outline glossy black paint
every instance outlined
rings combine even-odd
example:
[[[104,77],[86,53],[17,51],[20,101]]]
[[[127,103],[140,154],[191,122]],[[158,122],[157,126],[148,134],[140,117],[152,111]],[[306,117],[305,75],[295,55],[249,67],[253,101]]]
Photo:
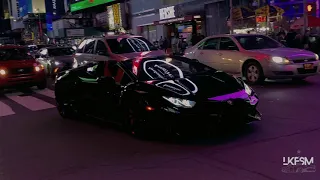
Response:
[[[109,64],[113,62],[117,67],[125,72],[129,80],[124,83],[124,76],[119,83],[114,80],[114,76],[106,76],[104,73],[108,66],[103,61],[86,65],[72,70],[59,73],[57,77],[55,88],[56,98],[57,102],[66,104],[73,107],[79,113],[119,124],[125,124],[129,117],[126,116],[129,110],[135,112],[136,118],[148,126],[152,126],[158,128],[163,125],[168,126],[181,127],[190,122],[206,126],[206,123],[212,123],[227,122],[243,124],[251,122],[256,120],[260,120],[260,113],[256,110],[257,104],[250,105],[251,96],[259,99],[252,89],[252,94],[244,98],[231,99],[222,101],[213,101],[208,99],[210,98],[245,90],[244,83],[240,80],[221,71],[217,71],[198,62],[181,57],[171,57],[179,61],[192,64],[197,66],[204,67],[208,70],[196,74],[192,74],[185,77],[165,80],[156,79],[152,80],[142,80],[136,75],[133,72],[129,62],[136,59],[121,62],[108,61]],[[170,97],[194,101],[196,104],[191,108],[181,107],[174,105],[163,97]],[[162,58],[140,58],[141,62]],[[92,71],[95,67],[96,71]]]

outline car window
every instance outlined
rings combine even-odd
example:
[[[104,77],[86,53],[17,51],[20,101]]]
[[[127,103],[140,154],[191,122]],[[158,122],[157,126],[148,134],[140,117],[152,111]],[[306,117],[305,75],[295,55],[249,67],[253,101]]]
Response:
[[[100,53],[98,52],[102,53],[107,54],[108,50],[107,52],[107,48],[104,42],[100,40],[97,41],[96,49],[96,53]]]
[[[0,52],[0,61],[15,60],[31,60],[33,59],[32,56],[29,55],[27,49],[23,48],[16,48],[14,49],[1,49]]]
[[[247,50],[263,49],[267,49],[283,47],[283,45],[275,40],[263,35],[245,35],[241,36],[235,36],[236,39],[242,47],[243,48]]]
[[[238,48],[234,41],[230,38],[226,37],[222,37],[220,41],[219,50],[238,50]]]
[[[220,38],[210,38],[212,39],[208,39],[203,46],[203,49],[208,50],[218,50],[218,47]]]
[[[87,40],[87,42],[84,49],[83,53],[93,54],[95,42],[95,40]]]
[[[137,52],[152,51],[157,50],[157,49],[154,45],[144,38],[142,37],[132,37],[128,38],[124,38],[112,39],[108,39],[106,40],[113,54],[120,54]]]
[[[78,53],[82,53],[86,44],[87,40],[83,40],[85,41],[82,41],[78,47],[77,52]]]
[[[120,82],[121,85],[126,85],[130,83],[131,81],[132,83],[132,81],[128,74],[127,74],[122,70],[124,69],[119,68],[119,70],[122,74],[123,72],[123,75]]]
[[[52,49],[48,49],[48,54],[50,57],[59,56],[64,56],[73,55],[74,53],[74,49],[72,48],[56,48]]]

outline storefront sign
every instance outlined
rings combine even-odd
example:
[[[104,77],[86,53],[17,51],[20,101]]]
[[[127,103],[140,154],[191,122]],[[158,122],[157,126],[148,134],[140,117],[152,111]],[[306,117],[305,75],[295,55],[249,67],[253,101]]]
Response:
[[[53,11],[54,10],[58,9],[57,8],[56,0],[52,0]]]
[[[175,15],[175,7],[173,6],[168,7],[159,9],[160,19],[161,20],[173,18],[177,17]]]
[[[184,16],[186,17],[176,18],[170,19],[159,21],[155,21],[154,23],[155,25],[162,24],[172,23],[176,22],[185,21],[193,20],[193,16]]]
[[[69,37],[81,37],[85,35],[84,29],[67,29],[66,32],[66,36]]]
[[[71,7],[71,12],[72,12],[88,8],[93,7],[99,5],[105,4],[111,2],[115,1],[113,0],[81,0],[77,2],[70,5]]]
[[[118,4],[113,4],[112,6],[108,6],[107,9],[108,19],[109,29],[112,30],[113,30],[119,27],[122,27],[123,23],[122,25],[122,21],[121,12],[120,3],[116,3]]]

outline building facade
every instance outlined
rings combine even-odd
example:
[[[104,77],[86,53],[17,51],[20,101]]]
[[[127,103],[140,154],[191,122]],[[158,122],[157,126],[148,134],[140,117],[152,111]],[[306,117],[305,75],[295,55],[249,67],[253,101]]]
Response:
[[[174,35],[182,36],[185,38],[193,33],[199,33],[206,36],[211,35],[225,33],[229,33],[229,28],[227,25],[227,19],[229,16],[229,0],[161,0],[157,1],[143,0],[131,0],[132,16],[132,27],[133,33],[141,35],[153,42],[160,39],[161,36],[169,38]],[[243,5],[248,5],[248,1],[234,0],[234,6]]]

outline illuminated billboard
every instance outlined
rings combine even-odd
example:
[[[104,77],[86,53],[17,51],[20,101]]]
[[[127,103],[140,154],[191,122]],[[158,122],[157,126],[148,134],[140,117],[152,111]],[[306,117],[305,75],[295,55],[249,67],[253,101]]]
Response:
[[[72,12],[88,8],[93,7],[95,6],[104,4],[115,1],[116,0],[80,0],[82,1],[71,4],[71,12]]]

